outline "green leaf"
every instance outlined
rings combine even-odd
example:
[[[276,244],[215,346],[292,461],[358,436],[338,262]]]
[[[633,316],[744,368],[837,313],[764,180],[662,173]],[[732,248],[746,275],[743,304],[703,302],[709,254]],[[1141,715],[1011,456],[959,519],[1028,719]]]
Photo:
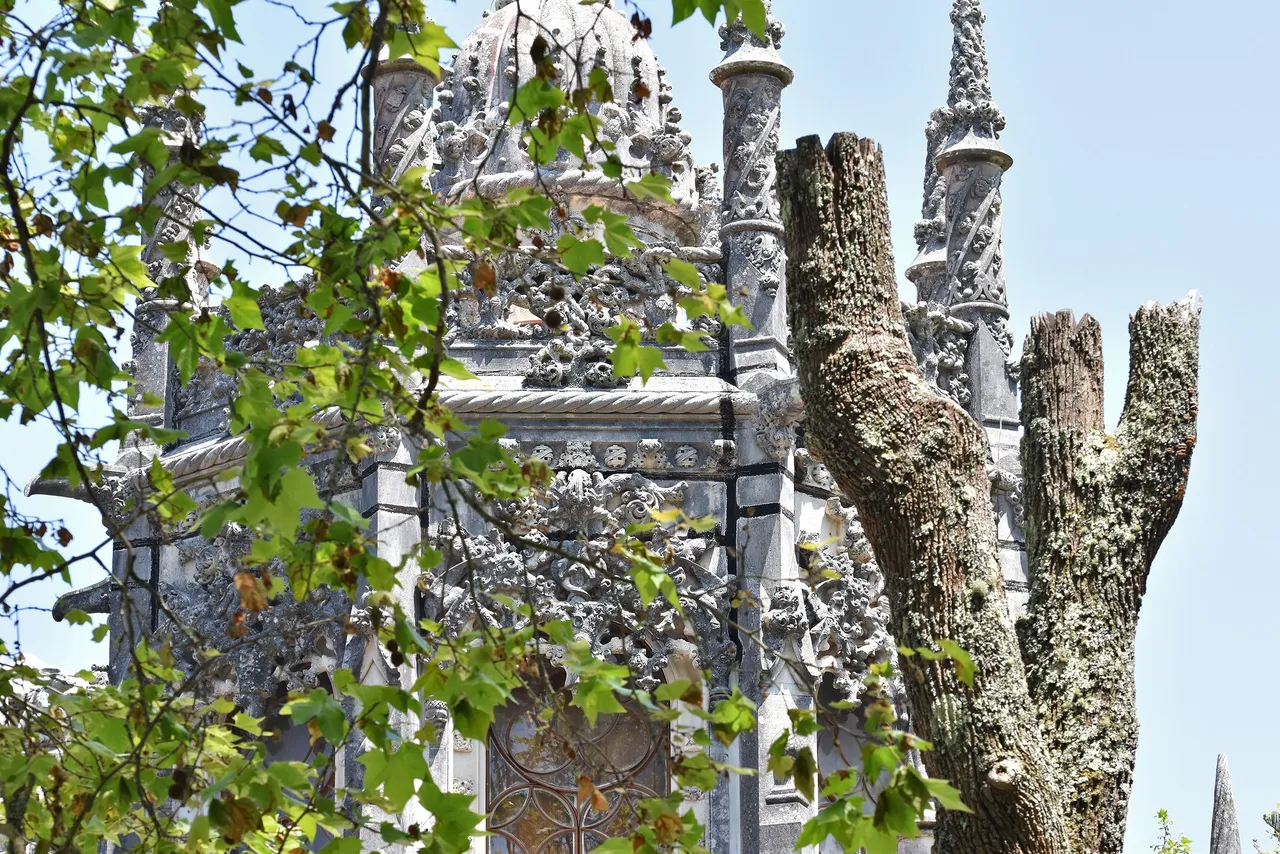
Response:
[[[77,625],[90,624],[93,620],[88,614],[81,610],[77,609],[70,609],[65,614],[63,618],[66,622],[72,625]]]
[[[319,732],[331,745],[341,745],[346,736],[348,726],[344,709],[329,692],[323,689],[313,689],[303,698],[291,701],[282,708],[282,713],[290,716],[294,723],[306,725],[314,721]]]
[[[937,801],[939,805],[946,809],[969,813],[973,812],[961,799],[960,792],[944,780],[935,778],[923,778],[924,784],[927,788],[931,797]]]
[[[735,687],[731,697],[720,702],[711,713],[712,730],[717,739],[727,746],[732,744],[740,732],[753,731],[756,725],[755,704],[747,698]]]
[[[640,178],[626,183],[627,190],[637,198],[641,200],[652,199],[669,204],[673,204],[674,200],[671,194],[671,181],[664,176],[651,171]]]
[[[741,7],[740,14],[743,22],[751,32],[762,39],[766,38],[767,24],[767,10],[763,0],[737,0]]]
[[[797,789],[811,804],[815,799],[815,783],[818,771],[817,763],[809,746],[803,746],[796,756],[794,775]]]
[[[604,263],[604,246],[597,240],[593,239],[581,240],[571,235],[566,234],[558,238],[556,246],[565,267],[578,276],[584,275],[589,269],[591,265]]]
[[[392,32],[388,46],[388,58],[406,56],[412,59],[438,77],[440,73],[439,55],[441,50],[453,49],[458,47],[446,33],[442,26],[430,20],[426,20],[416,25],[417,32],[409,32],[406,28],[396,27]]]
[[[234,16],[231,7],[234,3],[226,2],[226,0],[201,0],[201,4],[209,10],[211,18],[214,24],[222,33],[226,39],[236,42],[242,42],[235,28]]]
[[[223,304],[231,314],[232,321],[237,328],[242,330],[251,329],[265,329],[260,311],[257,292],[250,287],[247,282],[237,279],[232,282],[232,295],[223,299]]]
[[[288,152],[283,143],[270,136],[264,134],[258,136],[249,150],[249,155],[253,160],[270,163],[276,156],[287,156]]]
[[[972,688],[974,677],[976,673],[976,666],[969,654],[952,640],[941,639],[937,641],[940,648],[950,657],[954,664],[957,677],[967,686]]]
[[[392,812],[400,812],[414,795],[421,780],[430,774],[423,747],[412,743],[405,743],[397,746],[390,746],[384,750],[368,750],[359,757],[359,761],[366,766],[365,787],[376,788],[380,786]]]
[[[702,289],[701,277],[696,267],[692,264],[681,259],[672,257],[666,262],[665,267],[666,273],[683,285],[696,292]]]
[[[620,377],[630,377],[639,372],[645,383],[655,371],[667,368],[659,348],[643,345],[639,328],[633,320],[624,316],[618,325],[607,329],[606,333],[615,342],[615,347],[610,357],[613,365],[613,375]]]

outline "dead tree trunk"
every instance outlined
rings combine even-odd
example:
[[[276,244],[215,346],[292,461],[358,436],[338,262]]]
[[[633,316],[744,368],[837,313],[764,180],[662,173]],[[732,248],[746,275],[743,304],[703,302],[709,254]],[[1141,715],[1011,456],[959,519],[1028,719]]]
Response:
[[[1024,494],[1029,565],[1033,568],[1027,617],[1018,624],[1031,697],[1062,780],[1069,832],[1078,851],[1118,854],[1122,847],[1137,739],[1134,675],[1134,646],[1139,610],[1151,563],[1180,510],[1195,440],[1198,352],[1198,312],[1193,299],[1169,306],[1147,305],[1132,317],[1128,397],[1116,436],[1104,431],[1101,333],[1097,321],[1086,315],[1078,325],[1069,311],[1035,318],[1024,352],[1022,401]]]
[[[881,156],[873,142],[838,133],[824,151],[816,136],[779,155],[779,193],[787,231],[789,310],[809,442],[856,506],[885,576],[898,643],[918,648],[949,638],[970,652],[979,670],[971,690],[959,682],[951,668],[934,665],[908,684],[908,703],[917,732],[936,746],[926,757],[928,771],[955,784],[975,814],[942,813],[935,842],[940,852],[1099,852],[1123,831],[1123,807],[1099,810],[1098,827],[1087,831],[1080,798],[1121,797],[1132,769],[1132,728],[1109,736],[1103,769],[1081,793],[1078,777],[1098,762],[1086,744],[1064,745],[1061,728],[1080,725],[1104,703],[1132,708],[1132,631],[1148,567],[1180,504],[1194,420],[1196,320],[1188,306],[1142,309],[1134,319],[1135,363],[1124,420],[1113,460],[1101,432],[1101,356],[1064,360],[1039,323],[1029,346],[1029,458],[1025,477],[1036,580],[1028,640],[1039,652],[1024,655],[1009,616],[997,554],[984,431],[961,408],[940,396],[921,374],[908,345],[895,281]],[[1073,492],[1084,445],[1098,448],[1099,477],[1109,493],[1105,507]],[[1087,556],[1079,549],[1081,525],[1093,525]],[[1086,614],[1099,597],[1109,597],[1104,615]],[[1055,452],[1042,461],[1039,436],[1046,436]],[[1114,641],[1102,653],[1091,646],[1099,634]],[[1075,619],[1081,631],[1044,631]],[[1109,655],[1121,672],[1100,673]]]
[[[958,681],[952,669],[937,664],[924,670],[924,680],[907,680],[912,719],[919,735],[935,744],[925,756],[929,772],[955,784],[976,815],[949,814],[940,822],[936,843],[947,852],[1066,852],[1066,832],[1047,752],[1032,712],[1021,657],[1004,597],[987,475],[985,434],[963,410],[939,396],[924,379],[910,350],[895,284],[881,155],[872,142],[840,133],[824,151],[817,137],[807,137],[779,158],[779,187],[787,236],[790,317],[801,389],[808,413],[807,438],[856,507],[887,581],[896,640],[909,647],[932,647],[937,639],[951,639],[971,653],[979,672],[971,690]]]

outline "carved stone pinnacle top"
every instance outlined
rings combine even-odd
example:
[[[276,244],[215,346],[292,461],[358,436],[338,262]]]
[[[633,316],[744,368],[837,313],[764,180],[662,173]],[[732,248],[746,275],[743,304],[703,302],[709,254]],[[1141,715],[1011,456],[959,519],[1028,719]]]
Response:
[[[741,19],[720,27],[721,48],[725,53],[724,59],[710,73],[711,82],[721,87],[731,78],[742,74],[763,73],[778,77],[784,86],[793,81],[793,71],[782,59],[778,52],[786,28],[771,12],[771,0],[765,0],[767,19],[764,39],[751,31]]]
[[[946,146],[939,156],[941,168],[957,159],[979,157],[997,162],[1005,169],[1013,162],[997,143],[999,132],[1005,128],[1005,118],[993,99],[983,29],[985,18],[979,0],[955,0],[951,14],[954,34],[947,106],[935,112],[935,118],[941,125],[946,138]]]

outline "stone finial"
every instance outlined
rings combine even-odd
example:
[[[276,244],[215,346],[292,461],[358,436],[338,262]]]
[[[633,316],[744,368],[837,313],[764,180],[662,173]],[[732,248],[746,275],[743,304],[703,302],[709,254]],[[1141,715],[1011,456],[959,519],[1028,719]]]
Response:
[[[926,151],[923,188],[922,214],[915,226],[915,233],[918,255],[905,271],[906,277],[917,286],[918,301],[943,303],[946,280],[947,245],[947,227],[945,203],[947,189],[945,178],[938,168],[937,162],[946,142],[945,126],[935,111],[926,126]]]
[[[383,54],[371,69],[374,108],[372,149],[373,165],[389,182],[394,183],[409,169],[419,165],[430,165],[435,148],[435,127],[429,123],[434,89],[440,81],[439,76],[410,57],[387,59],[388,50],[384,47]],[[375,207],[381,207],[385,200],[380,197],[374,200]],[[405,30],[412,34],[418,30],[417,26]]]
[[[992,98],[989,68],[983,31],[984,15],[979,0],[955,0],[951,13],[954,32],[947,107],[941,112],[950,132],[949,145],[954,145],[969,136],[994,141],[1005,126],[1005,119]]]
[[[724,59],[711,72],[711,81],[722,88],[725,81],[731,77],[754,72],[771,74],[778,77],[785,86],[793,80],[793,73],[778,53],[785,30],[783,24],[771,14],[772,0],[764,0],[767,16],[765,34],[763,38],[751,31],[741,19],[720,28],[721,48],[725,54]]]
[[[963,343],[953,333],[937,339],[944,350],[925,355],[950,368],[937,374],[940,388],[982,421],[1017,421],[1016,379],[1009,367],[1013,342],[1007,326],[1008,317],[1003,268],[1001,183],[1012,161],[997,139],[1006,121],[993,100],[983,29],[985,18],[978,0],[954,0],[951,13],[954,32],[947,104],[933,112],[926,127],[926,157],[922,214],[915,231],[919,253],[905,273],[917,288],[917,301],[931,307],[919,317],[944,320],[951,333],[965,325],[972,330]]]
[[[1217,759],[1210,846],[1210,854],[1241,854],[1241,844],[1226,754],[1220,754]]]

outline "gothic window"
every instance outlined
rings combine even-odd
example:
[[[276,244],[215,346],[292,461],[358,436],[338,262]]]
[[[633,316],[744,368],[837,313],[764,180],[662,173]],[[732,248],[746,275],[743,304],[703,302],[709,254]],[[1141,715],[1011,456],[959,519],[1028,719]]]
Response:
[[[609,838],[629,835],[637,824],[638,805],[641,800],[669,794],[670,775],[666,728],[651,723],[638,709],[629,706],[624,714],[600,715],[593,727],[578,710],[559,702],[549,724],[538,719],[546,703],[533,703],[527,694],[497,712],[488,743],[488,809],[489,851],[493,854],[585,854]],[[607,802],[603,810],[589,802],[578,804],[579,776],[588,774]]]

